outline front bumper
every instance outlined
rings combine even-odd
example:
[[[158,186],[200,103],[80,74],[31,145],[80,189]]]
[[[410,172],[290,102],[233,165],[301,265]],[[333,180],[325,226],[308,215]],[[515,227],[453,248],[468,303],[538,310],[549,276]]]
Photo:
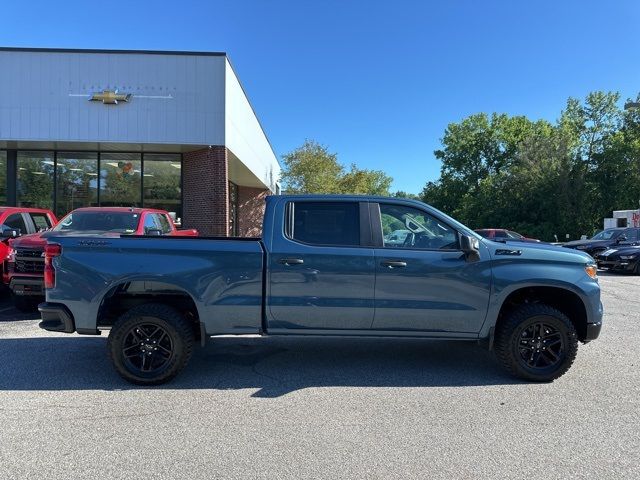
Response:
[[[39,327],[45,330],[55,332],[71,333],[75,332],[75,325],[73,317],[71,313],[64,305],[49,303],[45,303],[38,304],[38,309],[41,315],[42,320],[39,324]]]
[[[39,277],[11,277],[9,283],[9,287],[15,296],[25,296],[44,297],[45,294],[44,289],[43,278]]]
[[[587,324],[586,334],[584,339],[584,343],[597,339],[600,333],[602,327],[602,323],[600,320],[600,322],[592,324]]]
[[[632,272],[635,268],[638,261],[637,259],[623,260],[607,260],[596,258],[596,261],[598,268],[611,270],[614,271],[625,271]]]

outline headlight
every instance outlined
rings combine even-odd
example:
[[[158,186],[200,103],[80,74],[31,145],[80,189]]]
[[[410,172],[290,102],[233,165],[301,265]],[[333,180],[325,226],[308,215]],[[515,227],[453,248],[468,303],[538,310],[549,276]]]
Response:
[[[634,254],[630,255],[620,255],[620,259],[623,260],[631,260],[636,258],[637,256],[637,254]]]
[[[597,279],[597,269],[596,265],[592,264],[589,264],[585,266],[585,271],[589,277],[593,279]]]
[[[9,248],[9,251],[8,249],[6,260],[11,263],[15,263],[15,258],[16,252],[13,248]]]
[[[577,246],[576,249],[583,250],[587,248],[588,247],[584,246],[580,245],[582,246]]]

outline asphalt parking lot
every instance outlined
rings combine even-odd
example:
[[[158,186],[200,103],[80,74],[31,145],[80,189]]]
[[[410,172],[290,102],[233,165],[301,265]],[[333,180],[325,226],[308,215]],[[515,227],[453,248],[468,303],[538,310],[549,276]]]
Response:
[[[400,478],[640,478],[640,277],[601,275],[606,322],[599,340],[580,347],[577,360],[568,374],[552,384],[528,384],[510,378],[500,370],[491,353],[474,344],[412,340],[224,338],[197,352],[184,373],[172,383],[158,388],[138,388],[123,382],[113,371],[106,356],[105,337],[60,336],[38,330],[35,315],[17,315],[5,300],[0,306],[0,478]]]

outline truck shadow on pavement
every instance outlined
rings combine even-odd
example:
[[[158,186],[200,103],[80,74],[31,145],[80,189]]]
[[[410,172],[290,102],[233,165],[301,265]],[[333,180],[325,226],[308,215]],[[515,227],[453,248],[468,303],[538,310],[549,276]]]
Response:
[[[433,341],[413,339],[311,338],[213,338],[204,349],[197,347],[187,368],[172,382],[156,387],[140,387],[127,383],[116,374],[107,356],[105,337],[62,337],[0,338],[0,391],[43,390],[126,390],[150,388],[171,389],[257,389],[252,397],[272,398],[310,387],[410,387],[475,386],[525,383],[513,378],[501,370],[492,353],[471,342]]]

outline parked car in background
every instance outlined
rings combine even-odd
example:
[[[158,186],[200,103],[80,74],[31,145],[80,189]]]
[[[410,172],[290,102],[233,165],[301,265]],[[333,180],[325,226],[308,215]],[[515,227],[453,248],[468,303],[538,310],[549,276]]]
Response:
[[[44,247],[49,236],[54,235],[58,236],[66,234],[112,236],[128,235],[139,236],[143,235],[158,236],[198,236],[197,230],[177,230],[168,212],[161,210],[141,208],[109,207],[88,207],[77,209],[68,214],[51,230],[24,236],[9,241],[10,250],[7,258],[3,281],[13,293],[14,305],[21,310],[32,310],[43,298]]]
[[[0,207],[0,262],[3,273],[6,267],[5,262],[8,256],[10,248],[8,244],[9,240],[17,237],[21,235],[31,234],[45,230],[55,225],[57,220],[52,211],[43,209],[20,207]]]
[[[408,230],[399,229],[401,230],[395,230],[388,234],[384,236],[385,244],[392,245],[403,245],[408,236],[411,232]]]
[[[488,239],[501,241],[505,240],[514,241],[531,242],[536,243],[541,241],[533,238],[526,237],[516,232],[510,230],[497,228],[487,228],[485,229],[476,229],[475,232]]]
[[[591,239],[571,241],[564,244],[563,247],[575,249],[583,251],[595,258],[596,255],[603,252],[608,249],[620,245],[632,245],[638,243],[640,228],[631,227],[629,228],[614,228],[606,229],[594,235]]]
[[[640,246],[636,245],[620,245],[620,246],[608,249],[594,256],[597,263],[598,268],[606,269],[614,271],[633,273],[640,275]]]

